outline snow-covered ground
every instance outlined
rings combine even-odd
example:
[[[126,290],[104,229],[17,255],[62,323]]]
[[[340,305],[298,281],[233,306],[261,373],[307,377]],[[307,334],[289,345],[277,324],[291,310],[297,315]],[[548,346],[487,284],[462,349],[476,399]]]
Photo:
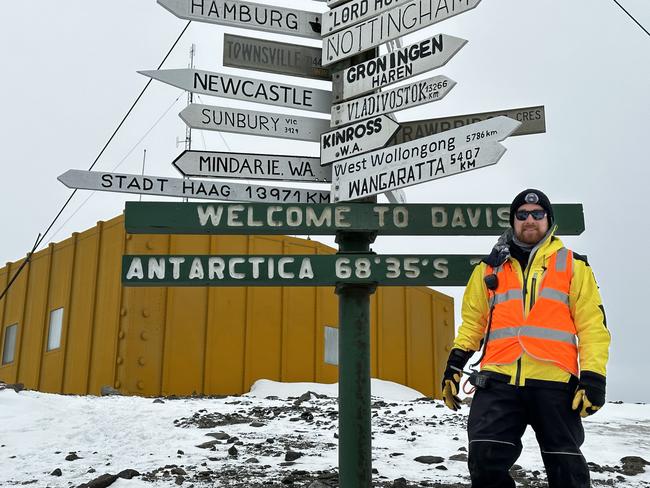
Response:
[[[213,398],[158,399],[120,396],[86,397],[55,395],[0,387],[0,486],[53,487],[87,486],[125,488],[169,486],[284,486],[321,488],[336,485],[337,447],[337,385],[305,383],[279,383],[260,379],[247,395]],[[372,380],[373,410],[373,479],[377,486],[468,486],[465,425],[469,409],[465,405],[458,414],[450,411],[439,402],[426,399],[419,392],[391,382]],[[608,403],[599,413],[585,421],[587,435],[583,451],[591,464],[594,486],[650,487],[650,466],[643,467],[640,460],[620,461],[626,456],[638,456],[650,461],[650,405]],[[529,429],[524,438],[524,450],[514,476],[524,486],[543,486],[544,471],[533,433]],[[443,459],[427,458],[431,465],[414,460],[421,456],[435,456]],[[129,469],[138,472],[125,472],[111,484],[112,476]]]

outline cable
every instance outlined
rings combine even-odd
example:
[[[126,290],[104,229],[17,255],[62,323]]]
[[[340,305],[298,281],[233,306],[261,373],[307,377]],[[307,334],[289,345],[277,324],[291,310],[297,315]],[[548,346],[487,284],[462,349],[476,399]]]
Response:
[[[636,24],[649,36],[650,36],[650,32],[627,11],[617,0],[613,0]]]
[[[0,300],[5,296],[11,286],[30,259],[34,251],[37,249],[76,193],[77,189],[75,188],[55,217],[44,232],[37,237],[35,244],[31,252],[27,254],[25,260],[16,272],[0,296]],[[121,121],[95,159],[88,171],[92,170],[98,161],[139,101],[153,80],[150,78]],[[192,22],[189,20],[183,29],[157,68],[160,69],[172,52]]]

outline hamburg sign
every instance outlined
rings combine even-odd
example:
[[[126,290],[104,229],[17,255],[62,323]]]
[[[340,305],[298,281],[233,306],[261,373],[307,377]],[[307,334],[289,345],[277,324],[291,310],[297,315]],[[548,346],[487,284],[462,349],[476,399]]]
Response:
[[[316,142],[320,140],[320,135],[330,128],[329,120],[283,114],[271,113],[196,104],[190,104],[180,112],[179,116],[189,126],[196,129],[200,129],[272,137]]]
[[[194,69],[171,69],[167,70],[139,71],[141,74],[190,92],[246,101],[324,113],[329,113],[331,109],[332,97],[331,92],[319,89],[302,87],[293,85],[235,76]]]

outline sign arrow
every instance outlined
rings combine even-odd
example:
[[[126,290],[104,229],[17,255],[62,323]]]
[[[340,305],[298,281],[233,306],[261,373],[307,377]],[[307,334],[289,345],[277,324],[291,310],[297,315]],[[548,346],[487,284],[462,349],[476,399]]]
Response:
[[[332,98],[331,92],[323,90],[230,75],[194,69],[171,69],[166,70],[139,71],[139,73],[157,80],[190,92],[220,97],[292,108],[297,109],[325,113],[330,113]]]
[[[172,163],[182,175],[194,177],[225,178],[238,178],[271,180],[294,181],[331,182],[331,167],[324,167],[320,165],[320,159],[311,157],[223,152],[194,151],[189,150],[180,154]]]
[[[342,93],[342,101],[377,90],[396,82],[401,81],[443,66],[466,44],[467,40],[443,34],[437,34],[417,43],[406,46],[346,69],[342,72],[335,73],[333,77],[334,93]]]
[[[498,143],[513,133],[521,123],[507,117],[500,116],[492,119],[373,152],[336,162],[333,167],[332,198],[333,202],[352,200],[371,195],[424,182],[495,164],[505,152],[505,147]]]
[[[190,104],[180,112],[179,117],[191,128],[272,137],[316,142],[320,140],[320,135],[329,129],[329,121],[325,119],[320,119],[283,114],[270,113],[197,104]]]
[[[327,165],[337,160],[383,148],[401,126],[389,115],[382,115],[361,121],[347,126],[329,131],[321,135],[321,165]]]
[[[339,60],[350,57],[373,48],[396,38],[401,37],[454,16],[475,8],[482,0],[455,0],[451,2],[437,0],[414,0],[398,7],[382,12],[381,14],[327,36],[323,37],[323,66],[329,65]]]
[[[213,182],[175,178],[76,170],[69,170],[58,177],[59,181],[69,188],[126,193],[215,200],[268,202],[325,203],[329,202],[329,192],[324,191],[282,187],[271,187],[258,185],[227,182]]]
[[[314,12],[310,12],[243,1],[225,0],[201,0],[197,1],[189,0],[157,0],[159,4],[177,17],[189,20],[255,30],[316,39],[321,39],[321,14]]]
[[[421,105],[426,103],[438,101],[445,97],[457,83],[443,75],[430,78],[356,99],[333,106],[331,111],[332,115],[332,125],[341,125],[378,115],[403,110]]]

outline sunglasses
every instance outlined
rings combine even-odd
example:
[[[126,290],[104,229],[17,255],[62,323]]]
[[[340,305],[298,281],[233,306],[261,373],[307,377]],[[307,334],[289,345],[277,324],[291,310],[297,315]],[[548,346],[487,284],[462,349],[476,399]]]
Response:
[[[520,210],[516,211],[515,216],[518,221],[523,221],[527,220],[528,216],[532,215],[533,219],[538,221],[543,219],[546,215],[546,211],[542,209],[537,209],[535,210]]]

